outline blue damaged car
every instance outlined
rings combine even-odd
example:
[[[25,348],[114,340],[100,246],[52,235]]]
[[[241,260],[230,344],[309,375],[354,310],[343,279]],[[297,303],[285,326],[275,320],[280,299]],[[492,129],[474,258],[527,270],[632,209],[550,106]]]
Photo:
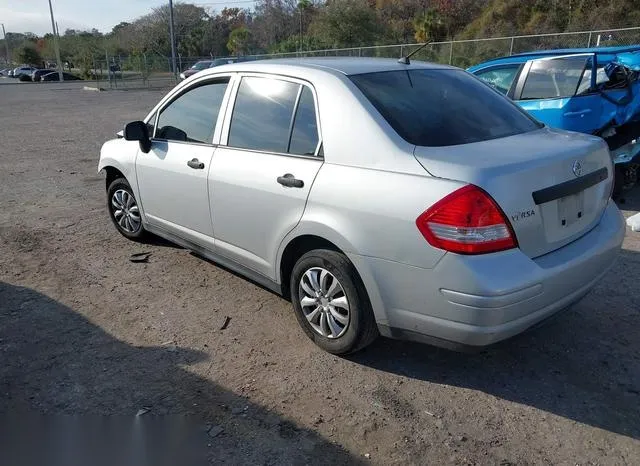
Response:
[[[472,67],[467,70],[509,97],[538,120],[548,126],[600,136],[608,143],[616,169],[616,185],[614,191],[616,195],[635,184],[640,161],[640,89],[640,45],[635,46],[582,49],[566,49],[530,52],[491,60]]]

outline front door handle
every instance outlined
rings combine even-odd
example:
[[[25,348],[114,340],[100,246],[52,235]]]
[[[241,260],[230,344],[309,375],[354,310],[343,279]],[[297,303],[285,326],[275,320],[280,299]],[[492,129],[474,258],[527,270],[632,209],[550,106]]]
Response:
[[[286,187],[304,188],[304,182],[301,180],[295,178],[293,174],[288,173],[278,177],[277,180],[278,183]]]
[[[190,168],[197,169],[204,169],[204,163],[200,162],[197,158],[193,158],[193,159],[187,162],[187,164]]]

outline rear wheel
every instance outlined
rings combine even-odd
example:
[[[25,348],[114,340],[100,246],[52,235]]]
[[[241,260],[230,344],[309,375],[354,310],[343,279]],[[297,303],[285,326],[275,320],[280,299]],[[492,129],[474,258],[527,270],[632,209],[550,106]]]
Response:
[[[146,232],[142,224],[139,206],[131,188],[129,184],[125,178],[116,178],[109,186],[107,190],[107,205],[111,219],[117,229],[121,234],[129,239],[136,241],[140,241],[146,236]]]
[[[376,323],[366,291],[354,267],[343,254],[329,250],[314,250],[302,256],[295,265],[291,276],[290,289],[293,304],[298,320],[308,337],[324,350],[334,354],[347,354],[363,348],[372,342],[378,335]]]

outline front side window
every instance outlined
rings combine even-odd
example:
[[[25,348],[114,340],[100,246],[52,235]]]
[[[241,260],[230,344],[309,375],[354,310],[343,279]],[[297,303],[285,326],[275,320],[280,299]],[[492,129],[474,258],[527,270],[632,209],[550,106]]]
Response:
[[[515,66],[505,67],[483,71],[476,73],[476,76],[484,81],[502,93],[507,94],[518,72],[519,65],[513,65]]]
[[[229,78],[204,84],[188,90],[160,111],[155,138],[176,141],[198,143],[212,143],[215,127],[222,102],[228,84]]]
[[[264,151],[286,153],[288,148],[292,119],[300,85],[295,83],[264,77],[243,77],[238,90],[229,130],[228,145],[234,147]]]
[[[581,56],[579,57],[570,57],[551,59],[536,60],[532,64],[524,85],[521,97],[522,100],[538,99],[561,98],[572,97],[578,93],[581,81],[588,82],[587,89],[591,83],[582,79],[586,68],[590,65],[590,57]]]
[[[471,143],[505,137],[535,130],[541,126],[508,99],[466,72],[459,70],[431,69],[416,69],[369,73],[351,76],[352,80],[396,132],[409,143],[421,146],[448,146]]]

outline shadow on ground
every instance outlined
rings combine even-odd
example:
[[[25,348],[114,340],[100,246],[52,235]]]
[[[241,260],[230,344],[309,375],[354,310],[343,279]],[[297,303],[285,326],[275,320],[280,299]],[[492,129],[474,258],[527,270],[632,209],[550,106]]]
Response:
[[[624,249],[617,263],[598,288],[584,298],[580,304],[541,327],[492,347],[478,354],[457,353],[415,343],[380,339],[369,348],[350,357],[353,362],[383,371],[434,383],[477,390],[507,400],[526,405],[583,423],[640,440],[640,294],[636,291],[640,285],[640,254]]]
[[[131,431],[138,446],[144,444],[156,453],[146,462],[137,457],[132,464],[160,464],[156,459],[164,457],[162,464],[188,464],[189,461],[167,462],[166,450],[178,448],[175,435],[166,435],[168,430],[183,426],[182,437],[190,439],[188,451],[189,457],[220,464],[357,464],[359,460],[315,433],[298,427],[289,421],[188,371],[185,367],[208,358],[204,353],[176,347],[134,347],[113,337],[70,308],[33,290],[0,282],[0,420],[0,450],[6,460],[9,451],[13,451],[20,464],[26,464],[23,455],[33,450],[33,442],[37,441],[39,453],[47,464],[80,464],[77,456],[74,461],[55,462],[55,455],[46,457],[58,448],[67,460],[79,448],[88,448],[81,438],[90,442],[104,434],[104,425],[94,415],[116,415],[104,419],[117,419],[130,429],[117,429],[118,434]],[[21,423],[41,415],[66,414],[74,416],[47,416],[29,427],[65,425],[56,431],[76,433],[62,438],[57,446],[45,443],[56,436],[38,437],[31,431],[20,441],[20,424],[7,421],[19,419]],[[144,437],[150,430],[164,430],[164,441]],[[82,437],[85,432],[96,432],[95,436],[89,439]],[[122,444],[109,452],[123,454]],[[112,464],[130,464],[121,458]],[[98,464],[96,456],[90,462],[84,464]]]
[[[624,210],[633,211],[640,211],[640,186],[636,185],[631,189],[622,193],[617,199],[616,197],[616,202],[620,209]]]

